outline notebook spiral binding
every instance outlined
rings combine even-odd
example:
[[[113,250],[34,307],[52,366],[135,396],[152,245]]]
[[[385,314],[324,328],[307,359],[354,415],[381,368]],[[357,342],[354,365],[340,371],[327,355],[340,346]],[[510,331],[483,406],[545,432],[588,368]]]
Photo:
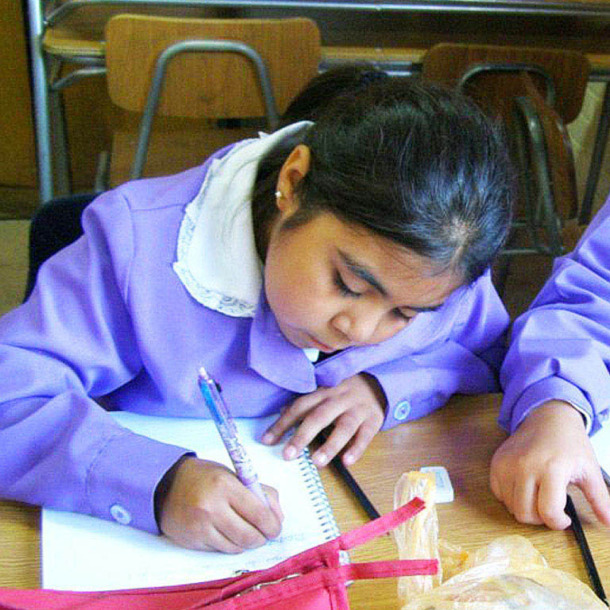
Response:
[[[309,450],[305,449],[299,461],[299,468],[303,475],[306,486],[314,502],[314,506],[317,517],[322,526],[322,530],[328,541],[340,535],[341,534],[333,514],[328,497],[322,483],[318,470],[311,459]]]

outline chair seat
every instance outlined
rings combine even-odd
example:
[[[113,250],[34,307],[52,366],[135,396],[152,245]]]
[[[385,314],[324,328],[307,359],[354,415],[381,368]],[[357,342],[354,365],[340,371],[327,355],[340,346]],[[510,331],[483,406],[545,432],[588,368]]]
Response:
[[[155,131],[151,138],[145,167],[144,176],[149,177],[174,174],[196,166],[204,162],[207,157],[224,146],[244,139],[257,136],[258,128],[248,128],[224,129],[177,130],[173,131]],[[111,161],[109,172],[109,185],[114,187],[129,180],[137,145],[137,131],[118,131],[113,134]]]
[[[103,58],[105,54],[104,45],[102,41],[97,39],[89,39],[81,37],[71,29],[63,27],[56,27],[46,31],[43,40],[43,50],[50,55],[67,59],[74,58]]]

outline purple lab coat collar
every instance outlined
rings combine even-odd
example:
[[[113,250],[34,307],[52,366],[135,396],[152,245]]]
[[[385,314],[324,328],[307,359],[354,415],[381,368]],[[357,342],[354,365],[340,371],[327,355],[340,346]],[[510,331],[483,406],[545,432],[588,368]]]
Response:
[[[249,340],[248,361],[249,367],[268,380],[277,385],[293,392],[302,394],[314,391],[318,386],[316,378],[316,368],[301,349],[294,346],[283,335],[265,297],[263,288],[250,330]],[[371,361],[370,352],[377,352],[377,357],[380,362],[399,357],[406,353],[417,353],[420,349],[425,351],[438,340],[444,340],[446,333],[442,332],[448,322],[454,324],[459,308],[459,302],[466,288],[462,286],[454,292],[439,311],[420,313],[411,324],[392,338],[380,344],[361,347],[348,348],[342,354],[350,353],[350,360],[359,359],[355,354],[361,354],[363,363]],[[283,363],[280,368],[278,362]]]
[[[248,365],[259,374],[273,383],[296,393],[309,393],[315,390],[317,386],[315,376],[314,367],[307,357],[302,349],[298,348],[285,339],[269,306],[262,289],[257,309],[250,330],[250,341],[248,357]],[[282,366],[278,366],[278,362],[282,362]]]

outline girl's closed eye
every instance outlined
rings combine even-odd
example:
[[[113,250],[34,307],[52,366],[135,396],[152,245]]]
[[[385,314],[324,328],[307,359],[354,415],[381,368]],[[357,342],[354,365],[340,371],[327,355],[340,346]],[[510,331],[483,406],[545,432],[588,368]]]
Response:
[[[342,296],[345,297],[357,298],[361,297],[363,293],[354,290],[348,286],[338,270],[335,270],[334,275],[334,284],[339,290]],[[416,314],[406,313],[400,308],[395,308],[392,312],[395,317],[407,323],[409,323],[414,318]]]
[[[362,293],[353,290],[346,284],[338,270],[335,270],[334,275],[334,284],[339,290],[342,296],[347,297],[351,297],[356,298],[362,296]]]

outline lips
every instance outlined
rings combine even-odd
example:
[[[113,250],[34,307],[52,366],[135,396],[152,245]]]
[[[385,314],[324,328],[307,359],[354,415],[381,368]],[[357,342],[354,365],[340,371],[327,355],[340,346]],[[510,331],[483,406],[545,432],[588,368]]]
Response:
[[[321,342],[311,335],[308,335],[313,347],[325,353],[331,353],[341,348],[332,347],[325,344]]]

